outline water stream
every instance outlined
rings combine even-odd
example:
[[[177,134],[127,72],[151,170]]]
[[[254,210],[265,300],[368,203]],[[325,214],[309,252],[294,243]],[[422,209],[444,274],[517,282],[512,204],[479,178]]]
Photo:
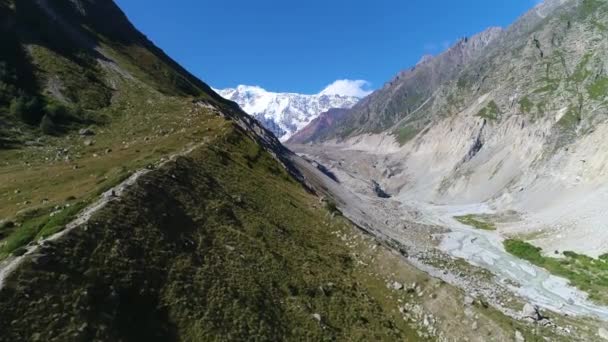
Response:
[[[544,269],[535,266],[506,252],[503,246],[503,238],[495,232],[478,230],[458,222],[454,217],[459,215],[492,213],[490,209],[482,204],[458,206],[444,206],[413,204],[409,203],[424,213],[424,223],[438,225],[450,228],[451,232],[445,234],[439,247],[443,251],[455,257],[463,258],[473,265],[487,269],[500,278],[509,280],[520,285],[519,287],[511,286],[511,289],[534,304],[547,309],[571,315],[583,315],[594,316],[603,320],[608,320],[608,308],[597,305],[588,300],[587,294],[569,285],[568,280],[552,275]]]

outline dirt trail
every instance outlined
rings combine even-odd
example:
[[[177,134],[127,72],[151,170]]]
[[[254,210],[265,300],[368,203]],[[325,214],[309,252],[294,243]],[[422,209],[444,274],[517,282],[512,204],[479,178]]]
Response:
[[[73,230],[83,225],[97,212],[104,207],[111,201],[118,200],[127,189],[138,181],[142,176],[154,170],[146,168],[139,170],[132,174],[129,178],[112,188],[103,193],[97,201],[89,206],[79,214],[75,220],[66,225],[65,229],[49,237],[26,246],[27,252],[20,256],[16,257],[9,257],[0,263],[0,289],[2,289],[6,279],[24,260],[38,251],[41,245],[47,242],[54,241],[61,238]],[[156,169],[176,159],[177,157],[187,155],[197,148],[205,144],[204,142],[192,146],[181,152],[172,155],[167,159],[157,164]]]

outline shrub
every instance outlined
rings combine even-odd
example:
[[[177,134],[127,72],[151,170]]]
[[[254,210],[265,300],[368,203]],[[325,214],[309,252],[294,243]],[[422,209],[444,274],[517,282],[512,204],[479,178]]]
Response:
[[[325,200],[325,207],[330,213],[338,215],[341,215],[341,213],[337,206],[337,204],[332,200]]]
[[[595,100],[601,100],[605,98],[608,94],[608,78],[606,77],[602,77],[598,79],[593,83],[594,84],[589,85],[587,89],[590,97]]]
[[[22,256],[23,255],[27,253],[27,249],[23,247],[21,247],[16,249],[15,249],[11,254],[16,257]]]
[[[10,104],[9,111],[11,115],[19,119],[23,122],[30,125],[38,125],[44,114],[41,101],[36,97],[20,96],[13,99]]]
[[[42,119],[40,126],[41,130],[46,134],[58,134],[62,133],[68,129],[70,124],[83,122],[82,115],[83,117],[83,111],[78,107],[71,107],[55,102],[46,103],[44,110],[45,114]]]
[[[59,104],[55,102],[50,102],[52,103],[48,103],[45,107],[45,112],[49,115],[54,119],[62,120],[63,119],[67,117],[69,113],[69,109],[63,105]]]
[[[478,112],[477,116],[490,120],[497,120],[501,114],[500,110],[498,106],[494,101],[491,101],[487,104],[488,105]]]
[[[419,131],[415,128],[408,126],[402,128],[397,131],[397,140],[401,147],[402,146],[404,145],[411,140],[417,135]]]
[[[9,109],[10,114],[15,117],[20,119],[23,118],[25,111],[26,113],[25,106],[25,101],[23,97],[18,97],[20,98],[15,98],[11,101]]]
[[[580,256],[576,253],[571,251],[565,251],[564,250],[563,255],[569,258],[571,258],[575,259]]]
[[[534,107],[534,103],[527,97],[523,97],[519,102],[520,106],[520,111],[521,109],[522,113],[530,113]]]
[[[58,133],[58,130],[56,125],[49,114],[45,114],[47,115],[44,115],[40,123],[40,128],[43,133],[49,135],[54,135]]]
[[[506,251],[520,258],[531,262],[538,265],[542,265],[544,259],[541,253],[542,249],[520,240],[510,239],[504,242],[505,247]]]

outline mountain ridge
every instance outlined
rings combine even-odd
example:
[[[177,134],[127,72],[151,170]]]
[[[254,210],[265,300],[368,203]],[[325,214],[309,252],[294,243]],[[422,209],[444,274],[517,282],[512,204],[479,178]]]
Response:
[[[273,132],[279,139],[284,141],[288,139],[296,132],[308,124],[321,113],[333,108],[350,108],[358,102],[359,98],[352,96],[345,96],[334,94],[327,94],[323,91],[313,95],[307,95],[295,93],[282,93],[270,92],[260,87],[241,85],[235,88],[229,88],[216,91],[223,97],[239,104],[243,110],[259,120],[262,124]]]
[[[470,218],[488,218],[496,227],[496,239],[520,239],[553,262],[552,256],[582,255],[599,261],[608,250],[607,217],[600,206],[608,191],[605,185],[608,166],[606,152],[600,148],[608,129],[608,86],[606,37],[608,33],[608,5],[605,1],[587,0],[545,1],[529,11],[484,46],[473,59],[447,58],[469,42],[462,41],[442,55],[450,72],[439,75],[429,66],[440,65],[436,58],[404,73],[412,77],[402,82],[403,74],[347,112],[342,120],[316,139],[322,156],[322,149],[362,153],[351,161],[353,169],[340,170],[348,161],[336,162],[330,172],[374,180],[404,206],[438,215],[434,222],[443,222],[446,214],[470,222]],[[592,299],[605,302],[604,289],[586,287],[592,280],[581,280],[572,274],[582,274],[584,269],[571,273],[559,272],[578,287],[588,291]],[[475,262],[480,260],[470,250],[487,248],[482,244],[453,249],[449,241],[443,245],[446,250]],[[365,157],[374,160],[371,168],[357,162]],[[421,96],[412,98],[421,87],[426,90]],[[453,239],[461,238],[467,232],[453,233]],[[300,147],[305,151],[314,150],[314,146]],[[491,262],[486,268],[497,272]],[[451,222],[444,226],[449,229],[457,223]],[[498,244],[496,248],[506,250],[505,246]]]

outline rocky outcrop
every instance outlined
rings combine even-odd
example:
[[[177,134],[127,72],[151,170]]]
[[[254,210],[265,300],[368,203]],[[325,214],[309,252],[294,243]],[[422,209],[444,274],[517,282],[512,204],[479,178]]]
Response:
[[[346,109],[333,108],[321,114],[307,125],[292,136],[286,143],[289,144],[303,144],[315,141],[320,137],[325,135],[326,133],[335,128],[336,123],[340,121],[349,111]]]

